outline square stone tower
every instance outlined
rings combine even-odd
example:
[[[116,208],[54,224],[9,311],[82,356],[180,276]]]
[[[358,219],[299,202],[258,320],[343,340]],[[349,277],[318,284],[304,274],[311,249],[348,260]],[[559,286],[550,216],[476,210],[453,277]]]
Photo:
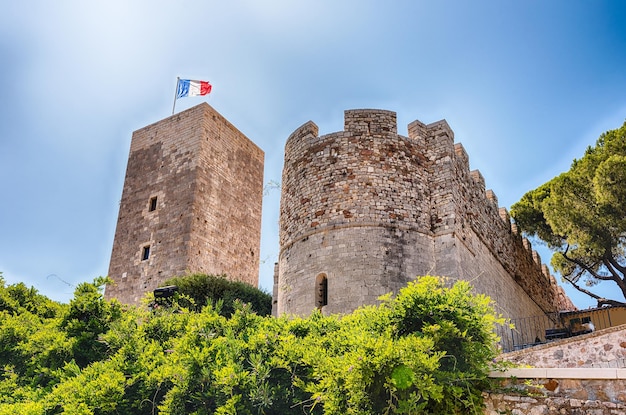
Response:
[[[230,279],[258,285],[264,152],[208,104],[204,103],[133,132],[133,134],[108,275],[115,282],[106,287],[105,298],[118,298],[122,303],[137,304],[145,293],[151,291],[168,278],[189,273],[225,274]]]

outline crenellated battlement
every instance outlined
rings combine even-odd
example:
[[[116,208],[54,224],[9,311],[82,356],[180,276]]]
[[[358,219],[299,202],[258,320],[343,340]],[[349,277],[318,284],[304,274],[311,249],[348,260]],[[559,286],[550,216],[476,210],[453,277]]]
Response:
[[[371,109],[361,109],[357,110],[349,110],[345,111],[344,120],[344,131],[357,135],[364,134],[376,136],[376,135],[397,134],[397,128],[396,113],[391,111]]]
[[[278,271],[278,312],[307,314],[315,306],[312,290],[317,275],[328,279],[328,305],[321,305],[326,312],[347,312],[364,303],[374,303],[382,293],[396,291],[417,275],[436,274],[471,280],[477,290],[493,297],[509,317],[519,317],[573,307],[558,287],[528,240],[519,235],[505,208],[499,207],[495,191],[485,188],[485,181],[479,170],[470,170],[470,159],[462,144],[454,142],[454,133],[445,119],[427,125],[416,119],[408,125],[408,136],[398,135],[395,111],[361,109],[345,111],[344,130],[320,136],[316,125],[310,120],[291,134],[286,143],[282,187],[280,221],[280,251]]]

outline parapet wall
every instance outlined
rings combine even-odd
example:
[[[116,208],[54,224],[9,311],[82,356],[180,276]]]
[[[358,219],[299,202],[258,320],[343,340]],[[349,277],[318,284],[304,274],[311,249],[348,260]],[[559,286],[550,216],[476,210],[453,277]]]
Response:
[[[453,144],[453,136],[447,134],[437,140],[437,151],[431,156],[435,166],[433,173],[434,194],[431,200],[433,215],[433,231],[436,236],[452,233],[463,244],[470,255],[465,270],[470,271],[471,258],[476,257],[477,253],[486,248],[504,269],[544,312],[575,309],[551,275],[538,254],[527,239],[522,238],[512,224],[507,210],[498,206],[497,195],[491,190],[486,190],[484,178],[478,170],[470,171],[469,158],[461,143]],[[475,277],[481,271],[476,268]]]
[[[420,142],[396,134],[396,114],[388,111],[361,110],[357,111],[346,111],[345,131],[319,136],[317,126],[311,122],[306,123],[292,134],[287,141],[285,152],[285,168],[282,184],[280,244],[283,249],[305,235],[326,229],[353,224],[377,226],[395,226],[401,224],[427,233],[430,224],[430,218],[427,162]]]
[[[398,289],[417,275],[434,274],[471,280],[477,291],[490,295],[500,306],[507,317],[514,318],[573,308],[530,245],[515,232],[505,209],[499,208],[494,192],[485,190],[484,180],[478,171],[470,172],[468,156],[462,146],[454,143],[454,133],[444,120],[426,125],[416,120],[408,126],[408,137],[397,134],[396,114],[390,111],[376,110],[350,110],[345,112],[344,131],[319,136],[317,126],[309,121],[295,131],[286,142],[282,186],[280,221],[280,253],[277,274],[277,313],[308,314],[315,306],[316,280],[320,275],[327,279],[328,303],[321,306],[324,312],[348,312],[363,304],[374,303],[379,295]]]

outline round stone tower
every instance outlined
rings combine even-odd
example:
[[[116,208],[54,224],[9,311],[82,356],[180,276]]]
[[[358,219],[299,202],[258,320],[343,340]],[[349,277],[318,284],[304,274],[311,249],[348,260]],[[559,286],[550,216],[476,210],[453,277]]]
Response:
[[[396,292],[415,276],[434,267],[432,256],[419,254],[432,251],[430,199],[428,162],[425,153],[424,125],[416,121],[409,126],[409,137],[398,135],[395,111],[361,109],[345,111],[345,130],[318,137],[318,127],[311,121],[298,128],[288,139],[285,148],[280,215],[280,249],[277,278],[277,313],[307,314],[317,307],[325,313],[342,313],[351,311],[360,305],[375,303],[379,296],[392,291]]]
[[[382,110],[350,110],[345,112],[345,131],[320,136],[314,122],[308,122],[296,130],[287,140],[282,181],[280,220],[280,249],[274,284],[274,313],[307,315],[317,308],[326,313],[347,313],[364,304],[374,304],[381,295],[397,291],[418,275],[444,275],[453,280],[464,279],[470,281],[476,292],[488,295],[497,302],[499,311],[507,318],[520,318],[569,309],[573,307],[528,241],[522,238],[511,224],[506,208],[498,208],[496,193],[485,189],[485,182],[479,171],[469,169],[469,159],[462,145],[454,142],[454,134],[444,119],[427,125],[416,120],[408,125],[408,136],[397,135],[396,113]]]

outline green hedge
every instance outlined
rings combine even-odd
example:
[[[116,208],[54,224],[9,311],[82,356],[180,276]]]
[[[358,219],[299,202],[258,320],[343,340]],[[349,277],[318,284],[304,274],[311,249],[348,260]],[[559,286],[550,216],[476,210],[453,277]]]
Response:
[[[169,306],[151,310],[141,307],[122,308],[117,301],[105,301],[99,293],[102,280],[79,286],[71,303],[66,305],[51,302],[42,308],[58,310],[53,317],[34,313],[38,308],[15,306],[17,292],[0,284],[0,300],[14,305],[0,311],[0,414],[54,415],[59,414],[89,415],[112,414],[155,415],[252,414],[482,414],[481,390],[487,386],[487,373],[496,354],[494,325],[500,322],[487,297],[472,294],[468,282],[458,282],[446,289],[444,280],[434,277],[420,277],[396,295],[383,298],[380,305],[363,307],[346,316],[324,316],[315,310],[309,317],[264,317],[254,313],[249,303],[234,302],[234,311],[230,317],[221,316],[210,304],[197,313],[187,308],[184,295]]]
[[[174,285],[178,287],[178,295],[183,295],[183,298],[179,298],[178,302],[182,305],[195,311],[199,311],[205,306],[210,304],[214,305],[220,302],[220,314],[228,317],[232,315],[235,309],[235,301],[239,301],[250,304],[254,312],[261,316],[271,315],[272,307],[272,299],[271,295],[257,288],[242,282],[228,280],[225,275],[220,275],[192,274],[192,275],[176,277],[168,280],[164,282],[163,286]],[[185,301],[184,296],[194,300],[192,301]]]

